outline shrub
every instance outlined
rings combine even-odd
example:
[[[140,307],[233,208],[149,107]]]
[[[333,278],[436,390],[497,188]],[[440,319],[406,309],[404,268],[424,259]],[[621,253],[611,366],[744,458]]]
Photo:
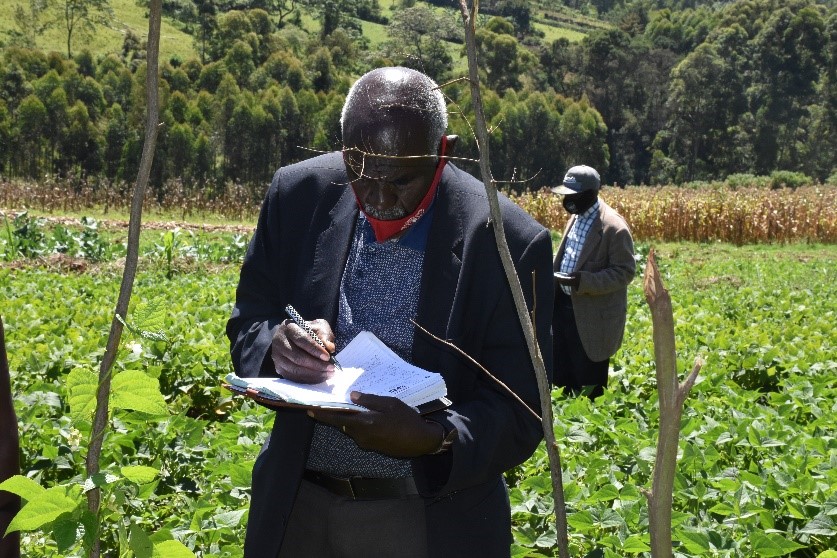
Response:
[[[770,178],[770,184],[772,189],[777,189],[786,187],[795,189],[801,186],[813,184],[812,179],[803,173],[779,170],[771,173]]]
[[[743,173],[728,175],[725,181],[726,186],[733,190],[748,188],[767,188],[771,187],[771,179],[766,176],[759,176]]]

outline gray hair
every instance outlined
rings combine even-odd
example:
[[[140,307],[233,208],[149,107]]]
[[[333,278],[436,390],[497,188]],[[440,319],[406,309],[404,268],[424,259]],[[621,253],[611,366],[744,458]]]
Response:
[[[435,154],[441,137],[446,133],[448,124],[446,104],[444,96],[435,82],[423,73],[404,67],[386,67],[372,70],[359,78],[348,91],[341,114],[341,132],[345,138],[347,115],[354,110],[383,110],[390,109],[406,112],[419,113],[429,127],[428,152]]]

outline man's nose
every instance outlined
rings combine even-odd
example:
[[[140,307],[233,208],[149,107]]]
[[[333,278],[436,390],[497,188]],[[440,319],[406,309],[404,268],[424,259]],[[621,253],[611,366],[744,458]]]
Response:
[[[377,209],[386,209],[392,206],[395,202],[395,197],[393,189],[386,181],[382,180],[366,179],[363,186],[366,191],[363,202]]]

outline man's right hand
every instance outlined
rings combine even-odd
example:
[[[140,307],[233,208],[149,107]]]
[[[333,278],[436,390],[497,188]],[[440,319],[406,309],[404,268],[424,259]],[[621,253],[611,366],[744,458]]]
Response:
[[[334,374],[334,366],[329,361],[329,353],[335,350],[333,331],[327,321],[320,319],[307,322],[324,343],[328,353],[319,346],[298,326],[290,320],[285,319],[279,326],[273,336],[271,346],[271,356],[277,373],[294,382],[311,384],[318,383],[328,380]]]

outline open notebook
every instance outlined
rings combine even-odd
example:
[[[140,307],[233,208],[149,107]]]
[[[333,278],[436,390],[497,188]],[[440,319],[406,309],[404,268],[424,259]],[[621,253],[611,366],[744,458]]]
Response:
[[[278,377],[264,378],[242,378],[232,373],[226,376],[227,388],[250,397],[269,406],[315,407],[361,411],[367,409],[350,401],[349,395],[352,391],[396,397],[423,413],[434,411],[448,406],[446,385],[440,374],[427,371],[404,361],[371,332],[362,331],[335,357],[343,369],[336,371],[329,381],[317,384],[302,384]]]

